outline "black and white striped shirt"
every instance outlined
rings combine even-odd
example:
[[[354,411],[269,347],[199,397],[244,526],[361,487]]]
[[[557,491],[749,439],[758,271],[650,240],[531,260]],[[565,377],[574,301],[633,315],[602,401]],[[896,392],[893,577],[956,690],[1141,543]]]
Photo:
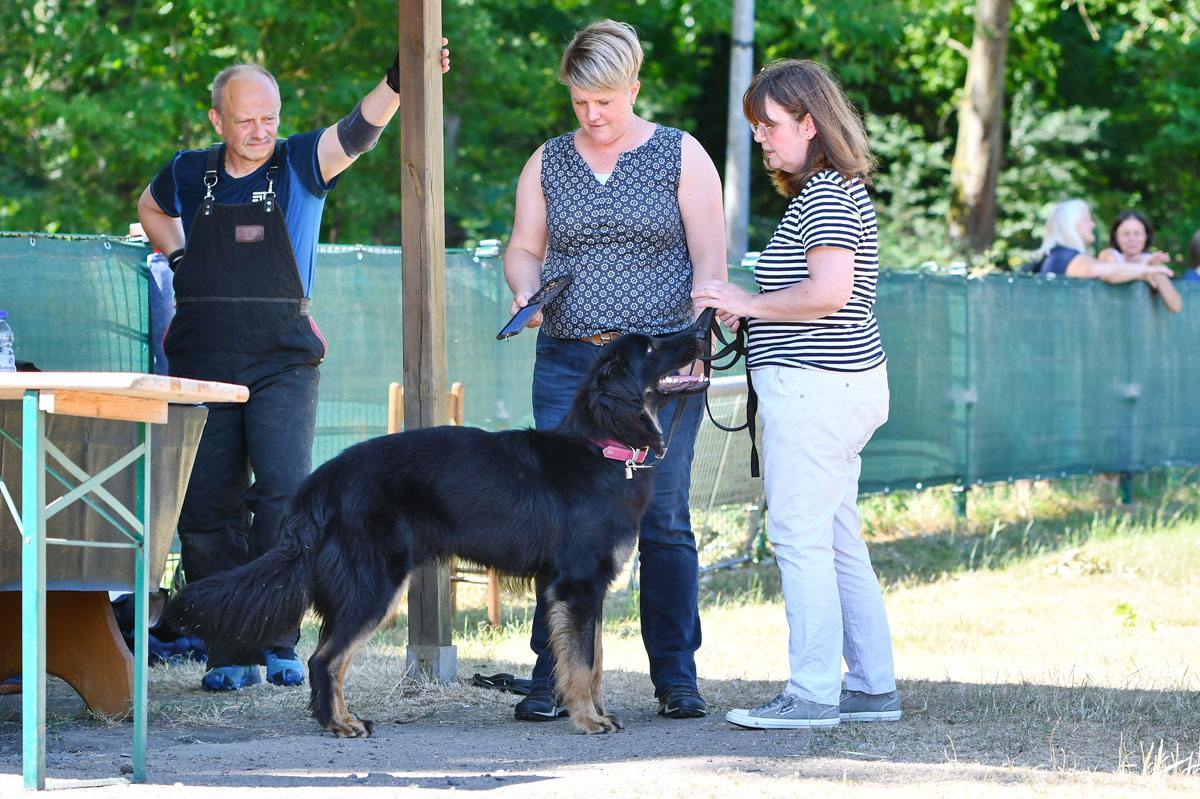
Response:
[[[812,177],[790,205],[754,269],[755,278],[763,293],[783,289],[809,277],[806,253],[815,247],[830,246],[849,250],[854,253],[853,293],[845,306],[831,315],[811,321],[774,321],[750,319],[748,333],[749,348],[748,365],[750,369],[772,366],[811,368],[832,371],[866,371],[886,361],[873,309],[878,275],[878,252],[876,214],[865,187],[857,178],[846,183],[835,171],[824,171]]]

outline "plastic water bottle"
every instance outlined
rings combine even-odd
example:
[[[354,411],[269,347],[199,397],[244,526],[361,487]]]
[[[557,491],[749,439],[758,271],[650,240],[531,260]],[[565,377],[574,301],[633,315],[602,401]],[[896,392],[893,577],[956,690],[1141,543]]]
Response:
[[[0,372],[15,372],[14,334],[7,321],[7,311],[0,309]]]

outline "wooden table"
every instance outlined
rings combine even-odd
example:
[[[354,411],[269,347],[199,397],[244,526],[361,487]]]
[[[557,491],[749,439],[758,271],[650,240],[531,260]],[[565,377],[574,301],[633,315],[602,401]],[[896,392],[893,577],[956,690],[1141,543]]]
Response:
[[[133,699],[133,783],[146,781],[147,680],[149,567],[148,550],[151,491],[151,425],[166,423],[169,403],[246,402],[249,390],[244,386],[137,373],[89,372],[0,372],[0,399],[22,399],[22,497],[20,512],[1,478],[0,494],[17,524],[22,538],[22,647],[23,769],[25,789],[47,788],[45,769],[46,662],[46,545],[83,546],[117,546],[134,550],[135,644]],[[91,477],[69,461],[44,435],[45,417],[49,413],[138,422],[138,446],[117,461]],[[130,539],[128,544],[112,544],[46,537],[46,519],[91,493],[104,500],[120,518],[119,528]],[[103,489],[102,482],[132,464],[137,470],[137,495],[134,509],[127,508]],[[47,453],[82,482],[47,505],[45,473]]]

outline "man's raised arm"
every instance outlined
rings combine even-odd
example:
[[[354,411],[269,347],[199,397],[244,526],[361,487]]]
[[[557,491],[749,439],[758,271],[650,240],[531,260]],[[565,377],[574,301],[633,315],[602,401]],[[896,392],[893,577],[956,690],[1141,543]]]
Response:
[[[373,149],[384,129],[399,108],[399,56],[386,73],[386,77],[365,96],[348,115],[334,125],[325,129],[318,142],[318,158],[322,179],[327,183],[347,168],[361,154]],[[443,74],[449,70],[449,50],[444,47],[449,42],[442,38],[441,63]]]

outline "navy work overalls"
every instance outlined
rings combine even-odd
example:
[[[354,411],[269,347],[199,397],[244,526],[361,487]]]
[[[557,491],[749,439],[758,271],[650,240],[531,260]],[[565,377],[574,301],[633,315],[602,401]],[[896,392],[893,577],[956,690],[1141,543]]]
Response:
[[[266,172],[267,190],[263,202],[232,204],[214,203],[212,190],[218,181],[224,144],[210,148],[204,182],[208,190],[187,237],[186,252],[173,278],[176,314],[163,341],[171,375],[246,385],[251,390],[247,404],[212,402],[179,520],[184,573],[191,581],[244,564],[274,546],[282,517],[293,494],[310,471],[320,365],[326,348],[311,318],[286,221],[275,191],[282,150],[278,145]],[[211,649],[208,668],[262,662],[259,654]],[[300,631],[273,645],[293,646]]]

